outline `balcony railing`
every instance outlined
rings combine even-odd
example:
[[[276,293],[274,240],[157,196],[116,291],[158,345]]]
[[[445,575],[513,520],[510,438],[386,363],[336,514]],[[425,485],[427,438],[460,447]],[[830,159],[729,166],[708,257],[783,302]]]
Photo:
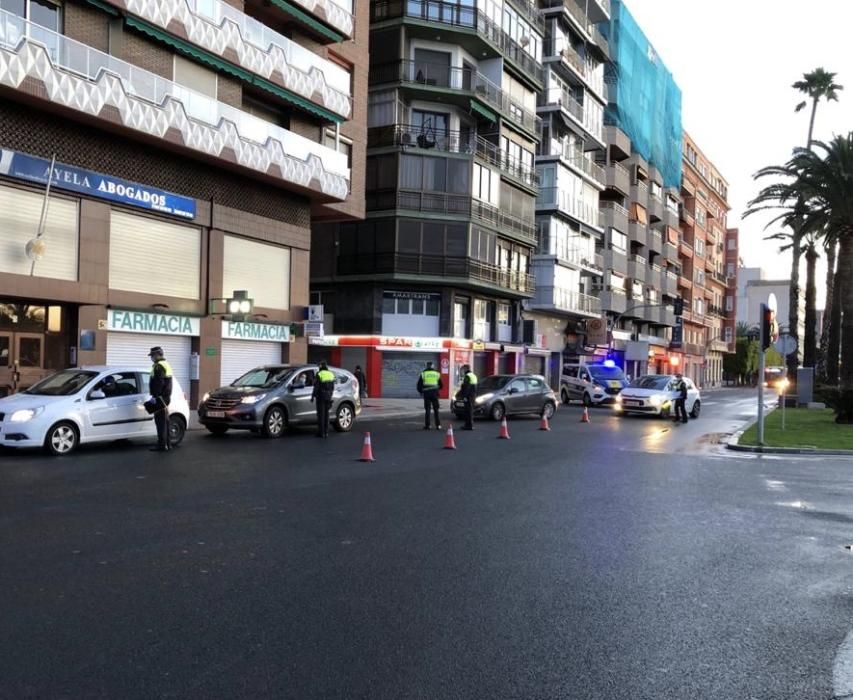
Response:
[[[514,100],[504,91],[484,76],[471,69],[413,60],[401,60],[373,66],[370,70],[370,84],[374,84],[397,82],[460,91],[471,95],[496,108],[506,117],[531,132],[538,134],[541,126],[541,119]]]
[[[534,290],[534,280],[532,275],[510,270],[467,257],[389,253],[366,255],[338,256],[338,274],[345,275],[405,274],[472,280],[527,295],[532,294]]]
[[[590,19],[574,0],[543,0],[542,8],[549,8],[562,7],[573,19],[581,30],[586,33],[587,37],[591,39],[594,26]]]
[[[541,188],[537,200],[537,207],[556,207],[561,212],[569,215],[587,224],[598,228],[602,227],[600,211],[597,207],[586,202],[582,198],[573,197],[567,192],[555,187]]]
[[[513,0],[512,7],[522,15],[533,27],[537,29],[543,34],[545,33],[545,21],[535,2],[532,3],[527,0]]]
[[[498,208],[475,199],[469,195],[405,190],[395,191],[391,190],[383,192],[370,192],[367,196],[367,209],[374,211],[392,209],[410,210],[428,213],[445,214],[465,217],[491,225],[507,235],[512,235],[533,246],[536,246],[537,236],[532,214],[529,220],[510,214]]]
[[[559,36],[546,43],[544,52],[546,56],[558,57],[569,65],[580,78],[594,91],[600,96],[604,96],[604,76],[603,69],[598,69],[578,53],[568,40]]]
[[[586,155],[581,149],[574,148],[567,146],[564,149],[563,158],[574,167],[581,171],[601,184],[605,186],[606,182],[605,170],[591,158]]]
[[[603,216],[612,211],[616,214],[629,218],[629,212],[627,208],[615,202],[601,202],[599,208],[602,216]]]
[[[591,114],[587,113],[583,104],[574,97],[566,86],[555,82],[552,77],[552,84],[540,94],[540,104],[544,107],[557,106],[569,113],[584,129],[599,141],[603,143],[603,127],[601,123],[596,123]]]
[[[534,301],[531,302],[532,306],[552,306],[559,310],[574,313],[579,313],[598,316],[602,313],[601,300],[597,297],[556,286],[536,286]]]
[[[691,355],[702,356],[706,355],[706,350],[705,346],[697,344],[691,343],[685,343],[683,347],[686,353]]]
[[[470,131],[443,130],[421,125],[395,124],[368,128],[368,148],[373,148],[394,146],[401,147],[415,147],[423,149],[434,149],[439,151],[464,154],[472,154],[498,168],[503,172],[533,188],[538,186],[539,178],[535,168],[527,165],[496,146],[485,138]]]
[[[350,174],[344,154],[133,65],[4,11],[0,11],[0,84],[18,90],[25,81],[58,87],[41,90],[42,98],[91,117],[107,118],[129,129],[158,138],[169,136],[170,142],[306,188],[315,189],[335,199],[344,200],[348,194]]]
[[[332,111],[336,114],[349,118],[351,111],[351,77],[348,71],[293,41],[221,0],[106,0],[110,3],[168,32],[173,32],[177,25],[179,37],[186,36],[189,41],[217,56],[222,56],[242,67]],[[344,9],[332,4],[342,14]],[[350,32],[353,17],[349,14]]]
[[[535,58],[529,54],[496,23],[477,8],[443,0],[374,0],[370,5],[372,22],[378,22],[390,19],[407,18],[474,30],[486,41],[505,56],[517,64],[521,70],[538,83],[542,83],[544,74],[542,64]]]
[[[603,255],[596,253],[592,253],[580,247],[569,245],[565,238],[551,235],[546,227],[539,231],[539,254],[555,257],[561,262],[598,271],[603,272]]]

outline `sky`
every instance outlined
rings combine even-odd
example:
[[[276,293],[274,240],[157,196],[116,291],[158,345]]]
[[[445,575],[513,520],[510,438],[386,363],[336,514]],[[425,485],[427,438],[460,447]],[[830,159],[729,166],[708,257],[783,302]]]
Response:
[[[747,267],[764,267],[769,279],[790,279],[790,254],[779,254],[777,242],[762,239],[779,228],[763,229],[770,217],[754,216],[740,220],[749,200],[755,196],[766,180],[755,181],[752,176],[762,167],[787,162],[793,148],[806,146],[810,107],[795,114],[795,107],[804,97],[790,85],[818,66],[837,74],[835,81],[843,86],[838,102],[820,102],[813,136],[820,141],[853,131],[853,51],[850,30],[853,25],[853,0],[654,0],[623,0],[682,90],[682,125],[729,184],[729,227],[740,228],[740,253]],[[818,278],[823,281],[826,267],[820,266]],[[818,307],[822,306],[822,281],[819,288]]]

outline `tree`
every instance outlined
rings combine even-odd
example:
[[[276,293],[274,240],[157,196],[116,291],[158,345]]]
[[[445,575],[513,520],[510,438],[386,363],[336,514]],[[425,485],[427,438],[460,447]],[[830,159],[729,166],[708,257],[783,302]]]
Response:
[[[826,71],[823,67],[819,67],[809,73],[805,73],[802,80],[795,82],[792,87],[810,98],[812,107],[811,111],[806,148],[810,149],[812,145],[817,106],[820,100],[824,98],[827,102],[838,100],[838,92],[844,89],[842,85],[833,82],[837,74]],[[808,105],[808,100],[804,100],[795,107],[795,112],[799,112]]]
[[[836,273],[836,251],[837,245],[835,241],[825,241],[826,259],[827,265],[825,285],[825,293],[826,297],[820,335],[820,343],[817,355],[816,372],[818,379],[825,383],[837,383],[838,371],[838,361],[837,346],[833,357],[830,352],[830,339],[832,332],[837,293],[835,281]]]

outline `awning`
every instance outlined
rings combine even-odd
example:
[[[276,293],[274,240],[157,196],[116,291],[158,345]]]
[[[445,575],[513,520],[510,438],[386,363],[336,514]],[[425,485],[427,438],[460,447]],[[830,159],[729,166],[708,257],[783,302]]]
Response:
[[[470,104],[471,110],[495,124],[499,122],[496,114],[483,106],[473,99],[471,99]]]
[[[334,42],[339,43],[346,40],[345,36],[329,28],[303,11],[297,8],[290,3],[283,0],[271,0],[272,4],[310,27],[320,34],[329,38]]]
[[[638,221],[638,222],[646,226],[647,222],[646,208],[637,203],[632,203],[631,207],[632,211],[631,212],[632,220]]]
[[[180,52],[208,65],[217,70],[229,73],[239,79],[259,87],[272,93],[293,105],[303,109],[329,122],[338,123],[343,123],[346,119],[312,103],[308,100],[246,70],[229,63],[223,59],[144,21],[128,16],[125,21],[130,26],[172,46]]]
[[[525,351],[527,355],[543,357],[548,357],[552,354],[550,350],[541,348],[527,347]]]

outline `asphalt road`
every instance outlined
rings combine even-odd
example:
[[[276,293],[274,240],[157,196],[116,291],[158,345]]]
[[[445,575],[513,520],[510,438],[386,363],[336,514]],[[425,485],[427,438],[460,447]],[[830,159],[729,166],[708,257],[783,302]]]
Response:
[[[70,459],[0,451],[0,698],[496,698],[804,700],[832,698],[835,655],[853,624],[853,553],[853,461],[842,458],[783,458],[725,453],[716,437],[737,428],[755,412],[755,400],[745,392],[723,391],[707,395],[701,418],[685,426],[591,410],[591,424],[580,423],[580,407],[561,408],[546,433],[535,418],[509,420],[511,441],[497,439],[498,425],[486,422],[456,435],[457,451],[442,450],[443,433],[422,431],[419,417],[359,424],[355,432],[318,441],[308,430],[271,442],[243,433],[221,439],[191,432],[182,448],[164,456],[127,443],[87,449]],[[357,462],[365,428],[372,432],[375,463]]]

